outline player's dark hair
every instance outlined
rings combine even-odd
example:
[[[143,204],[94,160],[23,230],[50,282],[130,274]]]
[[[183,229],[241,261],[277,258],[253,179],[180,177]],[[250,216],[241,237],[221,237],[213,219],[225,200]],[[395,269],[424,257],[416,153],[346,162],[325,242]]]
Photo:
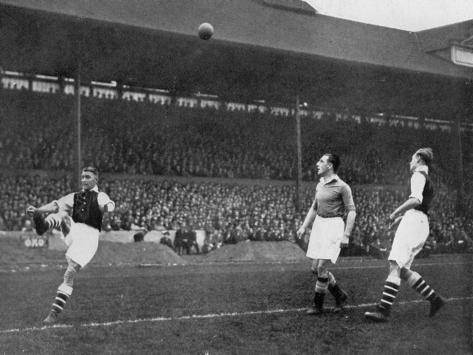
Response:
[[[327,156],[327,160],[332,164],[334,172],[336,173],[341,163],[341,161],[338,155],[330,153],[326,153],[325,156]]]
[[[97,168],[93,166],[87,166],[82,169],[83,172],[90,172],[94,174],[98,177],[99,173]]]

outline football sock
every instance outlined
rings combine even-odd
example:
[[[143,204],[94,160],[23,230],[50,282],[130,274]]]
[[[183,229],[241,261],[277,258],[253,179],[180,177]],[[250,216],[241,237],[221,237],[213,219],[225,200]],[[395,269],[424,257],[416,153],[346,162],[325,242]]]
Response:
[[[60,215],[56,213],[48,215],[45,219],[45,223],[48,224],[49,229],[55,228],[60,230],[62,219]]]
[[[342,297],[343,297],[343,294],[334,276],[331,272],[328,272],[328,278],[329,280],[328,285],[328,289],[329,291],[335,299],[336,300],[336,304],[339,305]]]
[[[416,273],[418,272],[411,271],[411,272],[407,280],[408,285],[418,292],[427,300],[432,301],[436,298],[438,297],[437,293],[433,290],[431,286],[427,284],[420,274]]]
[[[385,282],[382,297],[378,305],[378,309],[385,314],[389,314],[392,306],[399,291],[401,280],[399,277],[390,275]]]
[[[333,274],[329,271],[328,272],[328,278],[329,286],[331,285],[335,285],[337,282]]]
[[[315,289],[314,304],[317,309],[322,309],[323,307],[324,299],[328,288],[329,278],[327,277],[322,277],[318,276],[316,282]]]
[[[54,302],[53,301],[51,312],[58,314],[62,311],[64,307],[72,293],[73,288],[71,286],[65,285],[63,282],[58,288],[56,296]]]

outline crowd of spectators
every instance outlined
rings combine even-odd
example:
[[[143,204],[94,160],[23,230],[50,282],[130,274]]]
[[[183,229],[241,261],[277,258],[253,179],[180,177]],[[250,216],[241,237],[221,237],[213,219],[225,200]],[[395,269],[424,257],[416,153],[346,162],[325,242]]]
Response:
[[[82,101],[82,154],[84,162],[95,165],[103,172],[148,175],[190,176],[287,180],[295,178],[295,126],[292,118],[253,112],[218,110],[214,108],[194,108],[121,100],[106,100],[84,97]],[[455,182],[458,159],[455,134],[439,130],[367,123],[362,119],[357,121],[347,115],[339,116],[327,112],[320,119],[302,118],[302,154],[303,180],[314,181],[314,162],[326,151],[338,152],[343,160],[341,173],[347,182],[354,184],[404,184],[408,176],[407,162],[412,151],[420,146],[431,146],[435,151],[437,177],[444,183],[451,184]],[[0,166],[21,169],[71,170],[73,165],[74,129],[74,97],[58,94],[42,94],[25,91],[0,90],[1,105],[0,110]],[[473,174],[473,134],[464,132],[463,143],[465,175]]]
[[[247,240],[258,241],[275,241],[286,240],[295,241],[295,233],[313,200],[314,186],[304,188],[303,209],[296,213],[294,201],[295,186],[286,184],[269,184],[255,185],[189,181],[184,183],[173,180],[116,177],[112,178],[101,178],[100,188],[108,193],[116,203],[116,210],[106,215],[102,225],[105,230],[128,230],[155,231],[177,230],[188,227],[193,230],[205,230],[207,235],[204,250],[208,251],[226,243],[236,243]],[[351,249],[355,254],[369,253],[371,249],[386,249],[390,244],[393,233],[387,230],[387,216],[406,197],[406,193],[396,188],[354,186],[353,190],[357,211],[357,220],[351,241]],[[40,205],[57,198],[71,191],[71,184],[68,178],[53,179],[36,175],[0,176],[0,230],[20,230],[30,219],[24,214],[27,204]],[[463,215],[455,214],[455,200],[451,193],[439,191],[432,210],[429,244],[433,251],[473,251],[473,223],[470,217],[473,210],[473,198],[466,201],[467,209]]]
[[[294,187],[269,181],[295,179],[295,129],[293,120],[288,117],[252,112],[183,107],[122,100],[104,100],[84,97],[82,101],[82,154],[84,163],[96,165],[102,173],[126,174],[135,178],[104,179],[100,186],[117,202],[117,210],[106,217],[103,225],[105,230],[178,230],[184,226],[207,231],[206,249],[247,240],[295,240],[295,232],[311,203],[313,190],[306,190],[303,210],[297,213],[294,206]],[[303,180],[315,181],[315,162],[326,151],[337,152],[342,158],[341,176],[353,186],[358,216],[351,243],[353,253],[364,253],[373,248],[384,250],[389,244],[393,233],[386,230],[386,217],[405,196],[395,185],[405,185],[409,176],[408,163],[411,153],[420,146],[430,146],[434,149],[436,185],[441,192],[433,209],[429,245],[436,251],[457,251],[472,250],[473,225],[470,218],[465,217],[473,211],[472,198],[467,198],[463,213],[456,215],[454,186],[458,159],[455,133],[393,124],[379,125],[345,115],[326,113],[319,118],[302,118]],[[0,109],[0,168],[10,169],[58,171],[71,171],[73,162],[74,104],[72,96],[57,94],[44,94],[0,89],[1,104]],[[0,230],[20,230],[29,221],[24,212],[27,204],[41,205],[71,190],[69,179],[49,179],[33,175],[5,175],[0,182]],[[473,134],[465,131],[462,135],[464,176],[473,176]],[[268,184],[233,184],[195,181],[192,177],[250,178],[268,180]],[[176,182],[171,176],[186,176],[187,183]],[[140,178],[145,175],[156,177]]]

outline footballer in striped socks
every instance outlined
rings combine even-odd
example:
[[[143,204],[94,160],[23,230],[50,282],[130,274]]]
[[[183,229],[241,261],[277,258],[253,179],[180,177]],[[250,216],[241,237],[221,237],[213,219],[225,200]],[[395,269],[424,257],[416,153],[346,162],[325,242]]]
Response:
[[[105,192],[101,192],[98,188],[98,171],[95,167],[89,166],[81,170],[81,191],[70,193],[58,199],[37,208],[29,205],[26,212],[33,217],[38,234],[44,233],[51,228],[60,228],[65,236],[67,245],[66,258],[68,265],[63,282],[59,287],[50,312],[43,322],[47,324],[54,323],[58,315],[64,308],[72,292],[74,276],[79,270],[87,265],[93,258],[97,251],[104,213],[111,212],[115,209],[115,204]],[[48,214],[47,218],[43,218],[43,214]]]
[[[383,298],[376,312],[366,312],[365,317],[370,320],[377,321],[387,321],[391,307],[399,288],[401,278],[430,302],[430,316],[435,315],[445,302],[422,278],[419,274],[410,270],[415,257],[422,249],[429,235],[429,209],[434,196],[434,185],[429,173],[433,158],[433,152],[431,148],[425,147],[417,150],[411,157],[409,167],[412,174],[410,181],[410,193],[407,199],[389,215],[388,228],[392,228],[397,225],[389,256],[388,256],[390,271],[383,294]]]
[[[373,312],[365,312],[365,318],[378,322],[382,322],[387,321],[390,315],[391,308],[394,302],[399,291],[401,280],[398,276],[389,275],[385,282],[382,297],[377,307],[377,310]]]

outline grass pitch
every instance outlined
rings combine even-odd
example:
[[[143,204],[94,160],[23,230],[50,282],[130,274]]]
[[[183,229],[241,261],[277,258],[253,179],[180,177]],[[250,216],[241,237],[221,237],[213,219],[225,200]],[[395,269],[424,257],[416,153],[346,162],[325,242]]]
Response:
[[[469,354],[472,350],[472,256],[450,256],[420,260],[413,268],[421,272],[427,281],[450,301],[435,318],[427,318],[428,303],[421,301],[415,292],[403,285],[394,309],[391,322],[383,324],[366,323],[362,314],[379,300],[387,269],[384,262],[376,260],[342,260],[332,271],[350,295],[349,306],[343,314],[328,314],[320,317],[306,316],[303,309],[311,303],[314,281],[307,262],[281,264],[277,263],[197,264],[169,267],[93,267],[84,269],[76,279],[74,292],[56,327],[43,327],[41,321],[48,312],[57,287],[61,281],[63,270],[52,268],[0,273],[0,354],[247,354],[317,354],[321,353],[348,354],[354,353],[375,354],[411,353],[416,354]],[[327,307],[334,303],[328,294]]]

